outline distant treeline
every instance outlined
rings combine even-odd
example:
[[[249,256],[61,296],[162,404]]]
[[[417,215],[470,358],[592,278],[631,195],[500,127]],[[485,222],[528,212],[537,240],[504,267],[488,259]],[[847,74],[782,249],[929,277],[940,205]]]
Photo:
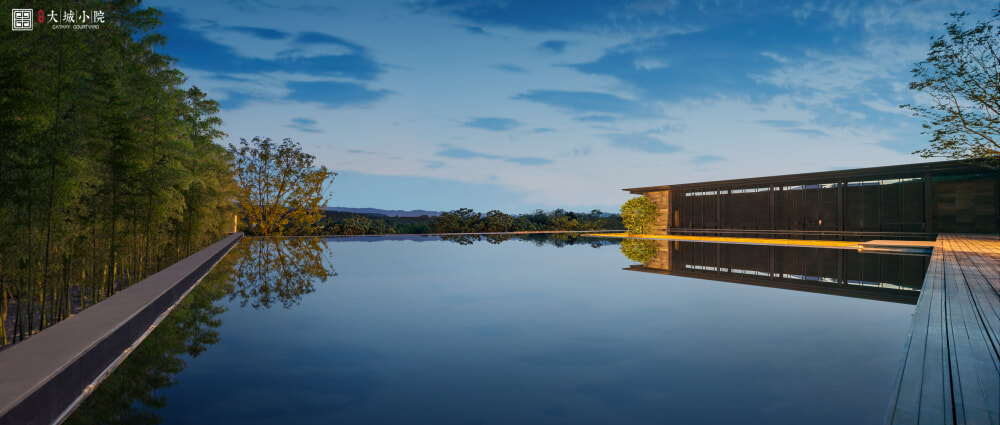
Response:
[[[0,325],[0,345],[20,340],[96,302],[219,239],[234,226],[233,179],[226,151],[212,141],[224,135],[218,130],[217,104],[196,88],[182,89],[186,77],[172,66],[170,57],[157,52],[166,40],[156,32],[161,12],[140,8],[137,1],[84,1],[61,4],[74,9],[103,10],[106,22],[93,30],[59,30],[40,25],[33,31],[0,31]]]
[[[394,234],[461,233],[551,231],[624,230],[621,219],[617,214],[607,214],[595,209],[588,213],[570,212],[560,209],[547,212],[539,209],[530,214],[512,215],[495,210],[482,214],[467,208],[443,213],[436,217],[417,217],[393,218],[370,215],[349,214],[328,214],[321,228],[324,235],[371,235]]]

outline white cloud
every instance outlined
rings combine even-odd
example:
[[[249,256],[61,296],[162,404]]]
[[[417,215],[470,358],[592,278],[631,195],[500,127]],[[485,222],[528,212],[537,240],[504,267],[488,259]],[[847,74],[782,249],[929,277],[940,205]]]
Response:
[[[642,58],[634,60],[636,61],[634,63],[637,70],[651,70],[670,67],[669,62],[663,59],[657,58]]]
[[[642,13],[650,13],[658,15],[663,15],[676,8],[678,4],[678,0],[640,0],[631,3],[627,6],[629,10],[633,10]]]
[[[788,63],[789,59],[776,53],[768,51],[765,51],[760,53],[762,57],[763,56],[773,60],[780,63]]]

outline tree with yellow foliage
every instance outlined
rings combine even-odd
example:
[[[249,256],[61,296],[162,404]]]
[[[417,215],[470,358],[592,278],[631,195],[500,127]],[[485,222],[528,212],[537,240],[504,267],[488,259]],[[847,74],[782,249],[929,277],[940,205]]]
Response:
[[[242,138],[238,147],[230,144],[228,151],[232,154],[234,167],[239,188],[237,199],[241,220],[247,233],[266,236],[297,235],[308,235],[315,234],[324,215],[328,192],[336,173],[327,170],[325,166],[314,166],[315,156],[303,152],[300,145],[286,137],[280,145],[267,138],[256,137],[250,141]]]
[[[652,229],[659,214],[658,208],[654,202],[645,196],[638,196],[630,199],[621,206],[621,216],[625,227],[629,233],[643,234]]]

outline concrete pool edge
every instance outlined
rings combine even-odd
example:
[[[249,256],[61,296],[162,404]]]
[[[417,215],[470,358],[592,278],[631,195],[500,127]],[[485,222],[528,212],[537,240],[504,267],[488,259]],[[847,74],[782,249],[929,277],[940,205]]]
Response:
[[[89,393],[166,315],[236,244],[243,237],[242,233],[234,233],[206,248],[129,287],[93,306],[0,353],[0,370],[4,371],[3,384],[0,388],[0,424],[46,424],[57,423],[66,417]]]

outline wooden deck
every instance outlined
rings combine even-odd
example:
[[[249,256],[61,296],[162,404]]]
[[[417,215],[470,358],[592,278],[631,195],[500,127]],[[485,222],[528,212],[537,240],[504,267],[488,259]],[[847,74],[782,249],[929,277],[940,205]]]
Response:
[[[942,234],[938,237],[916,309],[885,419],[885,424],[1000,424],[1000,240],[997,236],[953,235]]]

